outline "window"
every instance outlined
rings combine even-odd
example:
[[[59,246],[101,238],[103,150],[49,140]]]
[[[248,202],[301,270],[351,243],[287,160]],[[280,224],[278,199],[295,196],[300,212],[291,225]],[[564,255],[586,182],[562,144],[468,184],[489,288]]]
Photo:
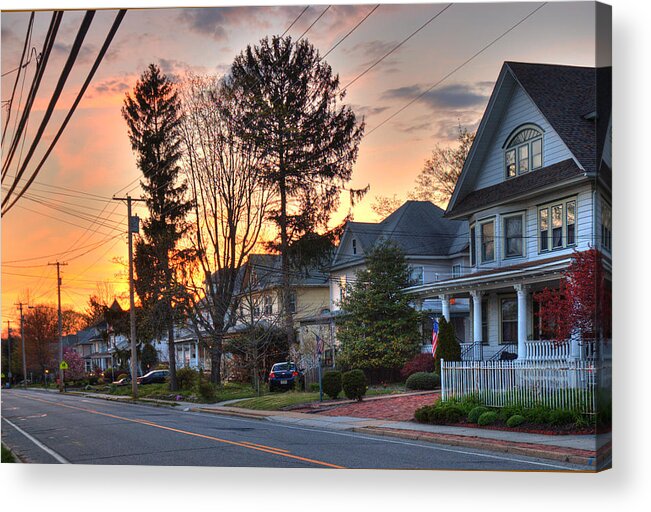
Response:
[[[514,298],[503,298],[501,301],[501,337],[500,342],[503,344],[517,343],[518,328],[517,313],[517,300]]]
[[[476,232],[475,227],[473,224],[470,228],[470,265],[473,266],[475,265],[476,251]]]
[[[612,211],[610,205],[603,201],[602,202],[601,221],[602,225],[601,230],[601,242],[604,249],[611,251],[612,249]]]
[[[494,221],[489,221],[481,224],[481,229],[480,233],[481,239],[480,243],[481,249],[481,263],[494,261],[495,257],[494,244]]]
[[[539,247],[539,252],[545,252],[550,250],[566,248],[576,245],[577,217],[576,199],[571,199],[557,203],[540,207],[538,211]]]
[[[419,285],[424,284],[424,266],[415,266],[410,268],[410,278],[411,282],[415,285]]]
[[[452,266],[452,276],[453,278],[457,278],[461,276],[461,272],[462,272],[460,263]]]
[[[264,315],[271,315],[273,312],[273,305],[271,296],[267,295],[265,296],[264,297]]]
[[[576,241],[576,201],[570,201],[566,203],[566,233],[567,245],[575,245]]]
[[[505,160],[505,172],[508,179],[542,167],[543,162],[542,153],[542,132],[539,128],[532,126],[526,126],[511,137],[506,145],[504,156]]]
[[[357,243],[356,239],[353,239],[352,242],[352,249],[353,255],[356,255],[357,253]]]
[[[346,289],[346,276],[342,276],[339,280],[339,300],[341,301],[345,299],[346,292],[345,287]]]
[[[519,257],[524,256],[524,246],[523,242],[524,230],[524,214],[518,214],[504,217],[504,257],[506,258]]]
[[[295,291],[291,291],[290,293],[289,302],[289,312],[293,314],[294,313],[296,313],[297,309],[297,296]]]

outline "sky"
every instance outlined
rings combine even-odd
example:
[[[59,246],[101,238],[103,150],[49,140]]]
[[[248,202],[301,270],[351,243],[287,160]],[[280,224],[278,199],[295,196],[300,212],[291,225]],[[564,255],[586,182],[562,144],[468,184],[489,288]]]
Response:
[[[47,264],[62,260],[62,306],[83,311],[98,282],[110,282],[118,293],[128,289],[123,266],[113,260],[126,258],[126,205],[111,199],[113,195],[140,197],[139,174],[120,110],[124,97],[149,63],[157,63],[166,74],[181,76],[188,72],[223,75],[237,54],[264,37],[283,33],[295,21],[288,34],[297,39],[312,25],[305,37],[324,54],[377,5],[312,4],[296,21],[306,5],[293,6],[141,9],[129,10],[97,74],[64,133],[27,194],[1,219],[2,297],[2,325],[5,330],[7,319],[17,326],[16,302],[56,303],[56,268]],[[472,4],[382,4],[326,58],[343,87],[437,14],[441,14],[346,89],[345,101],[366,124],[366,134],[361,143],[350,187],[370,187],[370,192],[354,211],[356,221],[378,221],[370,206],[376,195],[407,197],[423,164],[436,145],[453,145],[459,124],[473,131],[477,127],[504,60],[594,66],[594,4],[590,2],[549,3],[476,56],[483,49],[542,4],[508,2]],[[28,176],[50,142],[79,90],[115,16],[115,10],[99,10],[28,171]],[[27,152],[45,111],[81,21],[84,11],[66,11],[29,123],[23,154]],[[4,130],[7,114],[6,101],[11,97],[30,12],[1,12],[2,121]],[[37,11],[31,44],[40,52],[52,12]],[[18,84],[15,98],[26,95],[36,66],[34,58],[26,68],[26,85]],[[6,152],[20,108],[14,108],[2,150]],[[16,171],[15,161],[3,183],[3,197]],[[438,83],[418,101],[401,111],[412,99]],[[136,204],[135,213],[145,216],[144,206]],[[334,217],[335,222],[347,213],[343,207]]]

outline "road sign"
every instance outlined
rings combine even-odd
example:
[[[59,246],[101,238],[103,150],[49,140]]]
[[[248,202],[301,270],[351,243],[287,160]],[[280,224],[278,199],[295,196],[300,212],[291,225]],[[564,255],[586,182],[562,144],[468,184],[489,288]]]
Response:
[[[59,364],[59,369],[63,370],[67,370],[69,367],[66,361],[61,361],[60,366]]]

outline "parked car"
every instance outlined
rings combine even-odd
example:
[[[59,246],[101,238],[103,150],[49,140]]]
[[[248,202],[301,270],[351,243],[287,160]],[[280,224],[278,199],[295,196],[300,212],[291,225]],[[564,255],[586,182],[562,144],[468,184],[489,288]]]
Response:
[[[137,377],[137,383],[141,384],[164,383],[169,376],[170,372],[166,369],[161,370],[154,370],[149,372],[141,377]]]
[[[295,363],[289,362],[281,362],[273,365],[268,377],[269,389],[272,392],[278,389],[291,389],[295,387],[298,387],[303,390],[305,389],[305,378],[303,370],[298,368]]]
[[[129,384],[130,384],[131,380],[130,377],[124,377],[122,378],[117,380],[111,383],[114,385],[117,386],[125,386]]]

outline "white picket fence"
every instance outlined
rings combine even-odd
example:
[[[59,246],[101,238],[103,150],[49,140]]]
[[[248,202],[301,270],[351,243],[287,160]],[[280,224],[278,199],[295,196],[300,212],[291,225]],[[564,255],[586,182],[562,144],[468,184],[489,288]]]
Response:
[[[590,361],[551,362],[511,361],[470,361],[448,362],[443,361],[441,375],[442,401],[474,394],[484,405],[499,407],[509,405],[520,405],[526,407],[532,407],[539,404],[554,408],[580,411],[589,414],[596,413],[596,398],[599,382],[597,376],[598,368]]]

